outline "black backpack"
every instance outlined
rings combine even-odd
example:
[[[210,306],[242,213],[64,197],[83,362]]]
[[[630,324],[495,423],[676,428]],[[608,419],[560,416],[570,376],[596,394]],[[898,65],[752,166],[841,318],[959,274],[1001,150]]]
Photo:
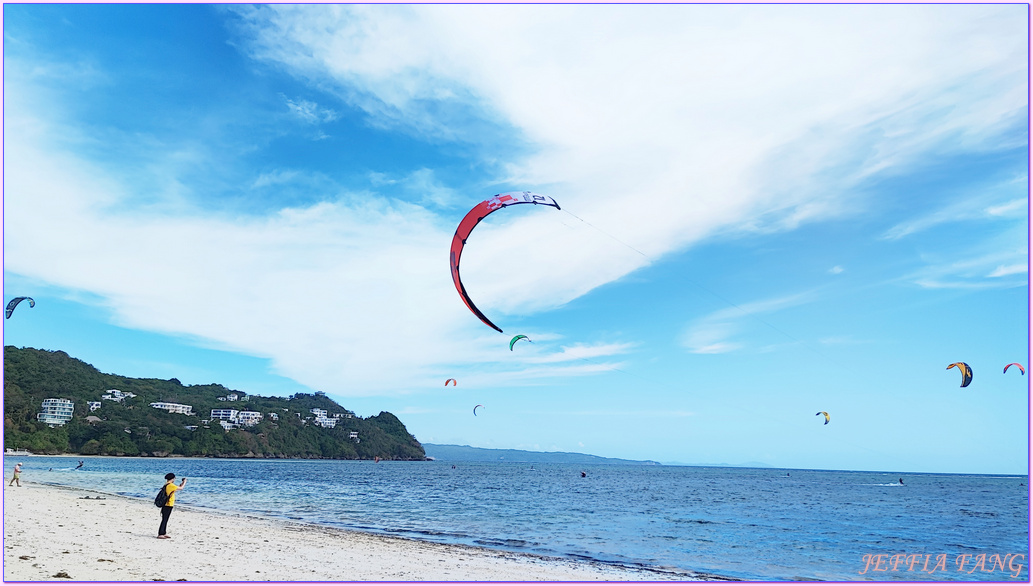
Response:
[[[166,490],[166,486],[164,485],[159,491],[154,500],[155,506],[160,508],[165,506],[168,501],[169,496]]]

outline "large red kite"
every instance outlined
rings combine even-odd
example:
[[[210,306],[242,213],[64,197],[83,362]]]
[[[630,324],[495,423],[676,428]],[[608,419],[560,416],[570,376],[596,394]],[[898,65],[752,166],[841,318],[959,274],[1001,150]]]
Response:
[[[468,237],[476,225],[488,215],[499,209],[518,204],[533,204],[560,208],[553,198],[525,191],[519,192],[498,194],[480,203],[467,213],[460,223],[454,235],[451,247],[450,260],[451,272],[455,286],[466,306],[485,324],[500,332],[504,331],[490,321],[472,302],[461,281],[459,270],[460,257]]]

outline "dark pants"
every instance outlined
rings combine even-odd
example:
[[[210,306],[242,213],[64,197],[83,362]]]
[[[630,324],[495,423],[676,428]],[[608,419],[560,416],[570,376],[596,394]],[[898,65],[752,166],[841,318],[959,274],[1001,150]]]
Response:
[[[166,534],[168,520],[172,512],[173,508],[172,506],[163,506],[161,509],[161,514],[162,520],[158,532],[159,536]]]

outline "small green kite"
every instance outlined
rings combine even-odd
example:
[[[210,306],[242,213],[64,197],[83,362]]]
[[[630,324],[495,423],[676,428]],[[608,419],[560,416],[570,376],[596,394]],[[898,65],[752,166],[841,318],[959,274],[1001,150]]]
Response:
[[[521,339],[525,339],[529,342],[532,342],[531,341],[527,336],[523,335],[515,335],[511,340],[509,346],[510,346],[510,350],[513,351],[514,344],[519,340]]]

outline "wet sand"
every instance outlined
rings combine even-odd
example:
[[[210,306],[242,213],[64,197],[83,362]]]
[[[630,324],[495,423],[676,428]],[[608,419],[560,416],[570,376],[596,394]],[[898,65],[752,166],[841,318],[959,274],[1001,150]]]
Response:
[[[4,581],[15,581],[327,581],[686,581],[706,578],[682,573],[669,573],[456,545],[449,545],[329,528],[241,514],[213,512],[187,506],[176,506],[168,526],[169,539],[156,539],[160,511],[149,501],[83,490],[23,482],[22,488],[4,486]]]

